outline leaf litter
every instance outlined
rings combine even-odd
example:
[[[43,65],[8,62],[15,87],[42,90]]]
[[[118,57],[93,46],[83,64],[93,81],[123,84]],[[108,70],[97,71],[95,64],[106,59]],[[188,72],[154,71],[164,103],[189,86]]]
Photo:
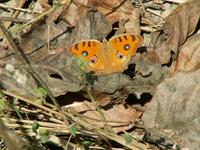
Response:
[[[173,5],[177,6],[177,2],[159,1],[155,3],[125,1],[121,0],[107,1],[83,1],[79,0],[73,1],[63,1],[51,4],[46,1],[39,1],[31,3],[23,1],[18,4],[11,0],[0,5],[0,17],[4,17],[3,24],[12,35],[15,42],[24,52],[34,68],[59,102],[64,112],[59,112],[60,108],[50,102],[50,98],[40,92],[38,84],[33,77],[23,66],[11,50],[12,46],[1,33],[0,72],[0,81],[1,91],[7,95],[6,99],[12,100],[8,103],[9,113],[3,112],[11,118],[10,123],[6,122],[6,117],[3,117],[4,122],[8,128],[13,128],[18,133],[23,135],[19,125],[25,129],[30,137],[36,141],[30,145],[45,147],[41,143],[48,145],[48,140],[58,146],[64,148],[66,142],[69,149],[79,144],[86,148],[92,148],[113,149],[117,147],[110,142],[121,144],[116,148],[143,149],[155,149],[159,147],[165,149],[174,149],[185,148],[198,149],[200,137],[199,130],[199,86],[199,40],[198,29],[199,11],[200,2],[196,0],[181,4],[173,10]],[[113,31],[117,33],[130,32],[143,35],[143,43],[135,57],[130,62],[127,70],[122,73],[118,73],[101,76],[90,74],[85,74],[80,61],[70,56],[66,50],[73,42],[85,39],[95,39],[102,40],[113,35]],[[31,126],[35,119],[40,126],[34,131]],[[147,104],[147,97],[143,97],[143,93],[149,93],[152,97]],[[3,139],[16,144],[9,135]],[[62,113],[68,117],[69,124],[62,119]],[[48,131],[50,135],[41,133],[39,129]],[[11,14],[15,20],[11,23],[8,19]],[[19,23],[20,18],[27,19],[25,23]],[[125,131],[129,132],[128,137],[123,135]],[[73,93],[73,97],[68,97],[69,93]],[[135,140],[130,140],[129,136],[133,136]],[[84,145],[85,141],[89,141],[89,145]],[[25,146],[30,141],[25,140]],[[153,43],[146,43],[152,39]],[[18,109],[13,110],[13,106]],[[8,129],[0,128],[6,131]],[[140,132],[144,133],[139,136]]]

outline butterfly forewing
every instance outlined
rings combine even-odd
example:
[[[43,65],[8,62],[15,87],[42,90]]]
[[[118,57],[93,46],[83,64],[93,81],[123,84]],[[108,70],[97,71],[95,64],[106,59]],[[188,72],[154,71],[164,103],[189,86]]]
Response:
[[[122,34],[117,36],[116,36],[112,38],[108,41],[108,47],[107,52],[109,56],[110,66],[113,72],[118,72],[123,71],[126,67],[131,57],[135,55],[137,47],[140,43],[140,36],[135,36],[132,34]]]
[[[89,66],[91,71],[96,71],[104,69],[104,61],[105,63],[104,56],[104,52],[103,45],[100,41],[94,40],[82,40],[72,45],[69,49],[70,53],[78,57],[80,57],[87,62],[88,62],[88,66]]]
[[[117,36],[116,36],[110,39],[109,42],[110,48],[112,48],[116,50],[116,51],[120,51],[123,55],[128,56],[134,56],[136,53],[137,48],[140,43],[141,42],[140,37],[141,36],[137,35],[136,36],[132,34],[122,34]]]

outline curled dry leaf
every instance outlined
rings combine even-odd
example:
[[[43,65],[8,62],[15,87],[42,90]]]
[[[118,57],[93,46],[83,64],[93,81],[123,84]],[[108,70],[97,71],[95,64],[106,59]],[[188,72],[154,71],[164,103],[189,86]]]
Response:
[[[200,122],[200,100],[199,102],[200,94],[200,71],[198,70],[194,72],[187,72],[189,73],[181,72],[177,73],[175,76],[164,80],[157,88],[157,90],[153,98],[149,104],[147,104],[146,109],[142,118],[147,129],[155,129],[152,131],[158,131],[160,136],[162,135],[163,131],[171,130],[170,134],[171,133],[176,133],[176,135],[172,136],[172,141],[176,141],[182,147],[187,147],[191,149],[199,149],[200,145],[200,130],[199,126]],[[151,135],[157,134],[155,132],[151,132]],[[154,142],[160,138],[158,135]],[[181,138],[182,143],[179,142]]]
[[[135,109],[131,107],[125,108],[121,103],[120,105],[112,106],[107,110],[101,110],[103,114],[106,119],[107,123],[115,132],[119,132],[127,130],[134,126],[130,124],[135,121],[142,113],[135,110]],[[65,106],[66,109],[67,107],[67,110],[75,113],[80,112],[78,113],[83,113],[84,119],[86,121],[91,124],[97,125],[100,127],[105,127],[105,121],[98,111],[97,112],[93,104],[87,101],[83,101],[85,102],[79,102],[81,103],[76,102],[70,105]]]
[[[196,70],[200,68],[200,38],[200,34],[197,34],[188,39],[184,44],[180,50],[180,52],[178,56],[177,62],[175,63],[174,64],[174,70],[171,72],[186,71],[192,71]]]
[[[176,59],[178,55],[180,50],[180,45],[181,47],[187,38],[189,36],[194,32],[200,17],[200,10],[199,12],[200,6],[200,1],[198,0],[194,0],[187,3],[182,4],[173,11],[171,13],[166,19],[166,20],[163,26],[163,32],[165,33],[159,38],[163,38],[162,36],[165,36],[166,41],[160,43],[157,43],[156,48],[157,53],[162,64],[170,63],[171,53],[172,50],[175,54],[175,59]]]

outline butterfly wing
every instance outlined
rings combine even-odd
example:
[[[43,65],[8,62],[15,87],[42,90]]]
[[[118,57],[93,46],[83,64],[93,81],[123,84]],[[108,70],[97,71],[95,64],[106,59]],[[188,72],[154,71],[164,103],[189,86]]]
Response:
[[[122,35],[115,36],[108,41],[107,52],[107,54],[109,59],[110,69],[108,70],[112,70],[114,72],[118,72],[122,71],[126,68],[129,61],[131,57],[133,57],[136,53],[137,48],[141,42],[141,39],[139,35],[136,36],[132,34],[120,34]]]
[[[104,51],[103,44],[100,42],[96,40],[82,40],[72,45],[69,49],[70,53],[75,56],[80,58],[87,63],[88,63],[88,70],[91,71],[97,72],[105,69],[105,66],[104,61],[105,63]]]
[[[96,40],[83,40],[76,43],[72,45],[69,49],[70,53],[75,56],[80,58],[84,61],[88,63],[88,69],[89,71],[93,71],[97,74],[106,74],[115,72],[119,72],[123,71],[126,67],[131,57],[135,55],[137,47],[141,42],[140,36],[135,36],[132,34],[123,34],[121,35],[115,36],[108,41],[109,42],[105,41],[102,43]]]

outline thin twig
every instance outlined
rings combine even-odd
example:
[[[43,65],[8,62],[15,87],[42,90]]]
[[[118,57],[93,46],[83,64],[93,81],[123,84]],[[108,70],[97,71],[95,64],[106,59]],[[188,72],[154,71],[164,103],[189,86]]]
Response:
[[[56,8],[53,7],[44,13],[35,18],[21,26],[17,28],[15,28],[15,30],[10,31],[14,33],[16,32],[23,29],[32,24],[43,18],[45,16],[51,12]]]
[[[37,122],[40,126],[52,128],[65,128],[67,127],[63,124],[60,124],[48,122],[41,121],[37,121]],[[19,123],[28,124],[26,125],[31,125],[35,122],[31,120],[19,119],[21,120],[10,118],[9,119],[9,123],[10,121],[14,122],[15,125],[17,123],[15,122]],[[3,122],[4,121],[8,120],[6,118],[2,118]],[[14,123],[10,123],[8,124],[12,124]]]
[[[166,2],[170,2],[179,4],[184,3],[190,0],[165,0]]]
[[[91,93],[90,87],[88,87],[87,90],[87,92],[93,105],[94,105],[97,111],[101,116],[106,126],[107,126],[107,120],[104,115],[100,108],[99,107],[96,103],[95,99],[94,98]]]
[[[0,7],[3,8],[16,10],[29,13],[32,14],[32,13],[36,14],[40,14],[42,13],[32,11],[32,10],[20,8],[6,5],[4,4],[0,4]]]
[[[12,92],[4,90],[1,90],[1,92],[5,94],[13,97],[19,100],[21,100],[34,106],[46,111],[48,111],[48,112],[59,116],[60,114],[58,112],[53,110],[41,105],[34,102],[34,100],[29,100],[26,98],[22,96],[20,96]]]
[[[107,131],[103,129],[101,129],[97,126],[95,124],[89,123],[84,121],[79,118],[75,117],[72,115],[68,113],[64,113],[76,122],[78,122],[86,128],[89,129],[96,131],[100,134],[102,135],[100,136],[104,136],[112,140],[117,142],[118,143],[119,143],[124,146],[133,150],[144,150],[149,148],[148,144],[146,144],[140,143],[136,141],[132,141],[132,143],[126,143],[124,138],[120,136],[115,133]]]
[[[4,17],[0,17],[0,21],[10,21],[18,23],[26,23],[30,21],[30,20],[18,18],[14,18]]]

